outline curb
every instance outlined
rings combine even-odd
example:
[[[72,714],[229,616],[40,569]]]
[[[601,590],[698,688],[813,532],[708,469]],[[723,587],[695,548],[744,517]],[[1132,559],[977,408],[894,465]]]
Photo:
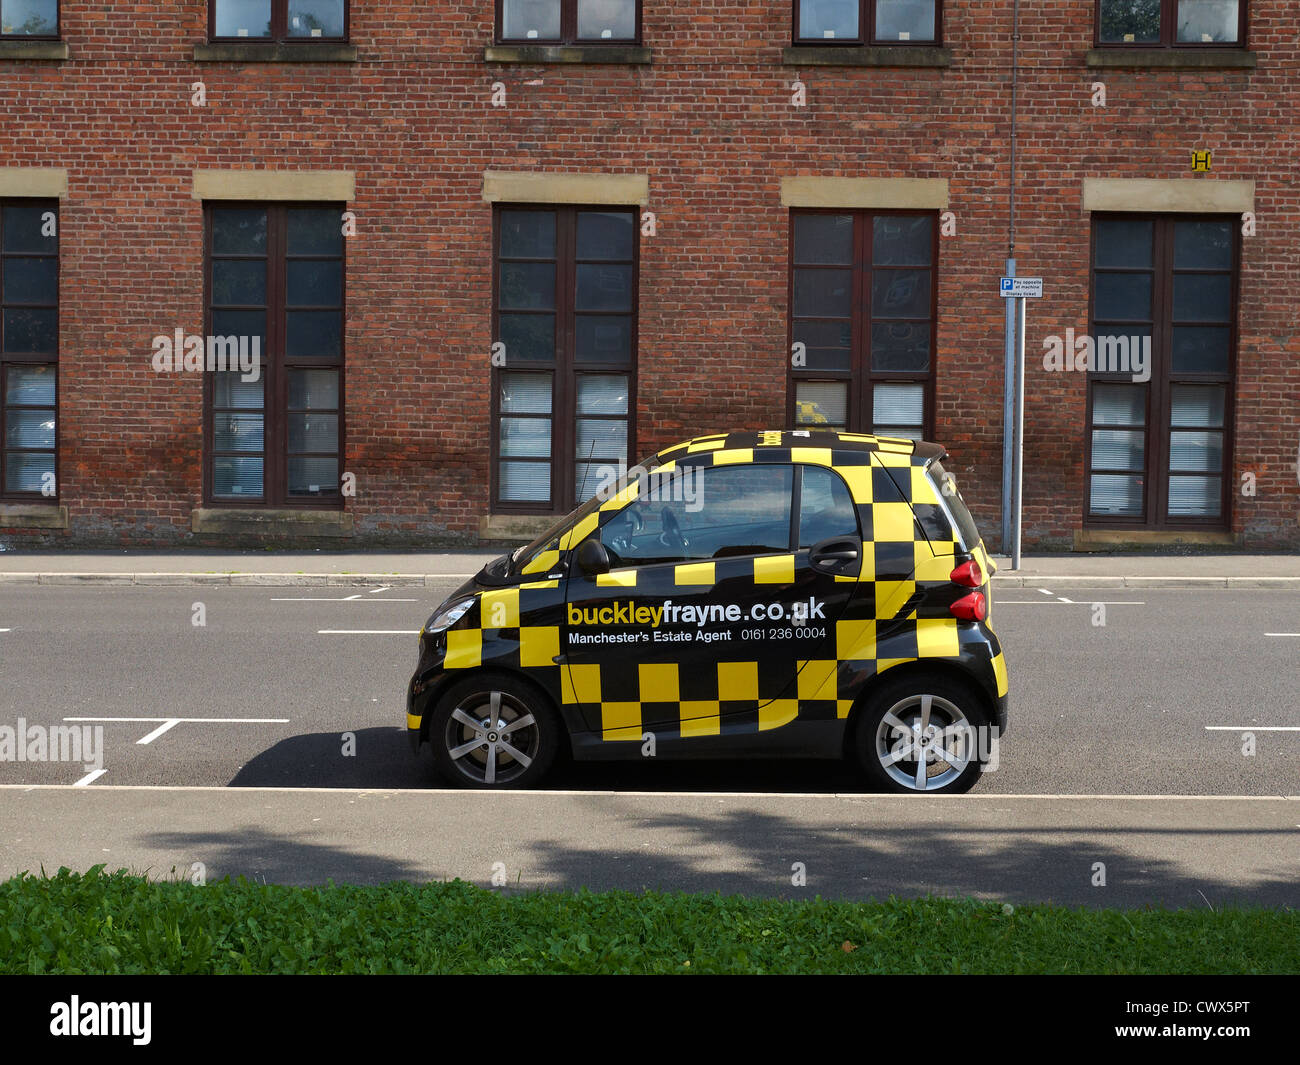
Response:
[[[95,585],[178,586],[312,587],[331,588],[385,585],[392,587],[435,587],[449,580],[463,581],[472,577],[473,573],[423,574],[368,574],[204,573],[76,573],[10,572],[0,574],[0,584],[63,586]]]
[[[0,584],[63,586],[95,585],[172,586],[295,587],[340,588],[374,586],[434,588],[449,580],[463,581],[473,577],[471,573],[410,574],[208,573],[108,573],[0,572]],[[1231,576],[1137,576],[1025,575],[1000,573],[991,578],[997,588],[1035,588],[1045,586],[1057,588],[1213,588],[1222,589],[1263,588],[1300,589],[1300,576],[1235,577]]]

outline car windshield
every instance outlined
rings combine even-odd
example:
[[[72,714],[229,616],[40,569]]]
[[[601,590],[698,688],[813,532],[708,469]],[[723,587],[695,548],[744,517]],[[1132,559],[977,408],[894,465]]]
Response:
[[[617,480],[611,481],[607,477],[597,484],[595,494],[567,515],[559,519],[534,541],[514,551],[510,558],[508,573],[513,576],[523,573],[532,562],[548,551],[557,551],[560,539],[566,531],[620,492],[635,478],[658,467],[661,463],[657,456],[651,456],[625,471]],[[608,467],[612,472],[616,467]]]

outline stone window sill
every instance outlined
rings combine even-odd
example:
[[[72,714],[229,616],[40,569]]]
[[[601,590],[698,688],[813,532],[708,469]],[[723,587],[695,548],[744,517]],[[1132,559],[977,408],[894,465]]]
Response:
[[[353,63],[358,61],[359,53],[356,46],[339,43],[316,44],[312,43],[295,44],[255,43],[203,43],[194,46],[194,60],[201,62],[266,63]]]
[[[790,46],[783,49],[783,61],[784,65],[805,66],[920,67],[946,68],[952,65],[952,51],[948,48],[933,46],[853,46]]]
[[[1238,546],[1241,538],[1233,532],[1206,530],[1160,530],[1126,529],[1094,527],[1074,530],[1074,550],[1079,551],[1106,551],[1128,546],[1144,547],[1186,545],[1215,546]]]
[[[514,64],[600,64],[645,65],[652,63],[652,50],[648,47],[624,45],[490,45],[484,48],[484,62]]]
[[[1254,69],[1257,65],[1256,53],[1244,50],[1187,48],[1158,49],[1108,48],[1093,48],[1086,53],[1086,65],[1090,68],[1206,69]]]
[[[68,44],[60,41],[29,41],[28,40],[0,40],[0,60],[66,60],[69,56]]]
[[[352,514],[342,510],[290,509],[243,509],[211,507],[192,510],[192,532],[197,533],[299,537],[348,537],[354,534],[354,522]]]
[[[49,504],[0,504],[0,528],[19,529],[44,529],[67,530],[69,526],[68,507]]]
[[[481,516],[479,531],[480,538],[487,540],[502,540],[530,542],[553,525],[561,515],[499,514]]]

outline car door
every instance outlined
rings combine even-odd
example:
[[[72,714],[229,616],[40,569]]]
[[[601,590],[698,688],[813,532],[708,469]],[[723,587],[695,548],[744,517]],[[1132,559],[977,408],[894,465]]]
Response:
[[[804,483],[805,468],[790,462],[674,466],[655,483],[646,478],[629,504],[606,518],[596,534],[611,556],[611,571],[591,576],[574,567],[567,583],[565,640],[568,677],[565,701],[578,704],[588,728],[611,740],[640,740],[645,732],[667,737],[717,736],[725,731],[755,732],[778,727],[796,718],[805,695],[808,713],[837,714],[834,686],[835,625],[856,583],[861,544],[853,528],[809,522],[802,530],[796,497]],[[835,533],[802,550],[801,536],[834,529]],[[800,682],[801,671],[811,664],[817,691]],[[841,481],[841,499],[852,520],[853,508]],[[830,501],[830,487],[820,482],[814,487]],[[824,469],[813,476],[834,477]]]

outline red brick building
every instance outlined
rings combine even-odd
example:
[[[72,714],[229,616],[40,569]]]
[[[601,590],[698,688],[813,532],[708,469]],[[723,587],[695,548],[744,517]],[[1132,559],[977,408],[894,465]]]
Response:
[[[1194,541],[1296,549],[1300,268],[1300,39],[1289,0],[758,0],[668,4],[647,0],[452,0],[439,4],[346,0],[193,0],[92,4],[71,0],[0,0],[0,543],[210,545],[277,539],[344,546],[514,538],[596,489],[596,466],[629,461],[689,434],[816,422],[941,440],[990,545],[1000,538],[1005,315],[997,284],[1009,252],[1046,290],[1027,310],[1025,544],[1047,547]],[[236,353],[207,337],[254,338],[262,355],[256,382],[204,360]]]

